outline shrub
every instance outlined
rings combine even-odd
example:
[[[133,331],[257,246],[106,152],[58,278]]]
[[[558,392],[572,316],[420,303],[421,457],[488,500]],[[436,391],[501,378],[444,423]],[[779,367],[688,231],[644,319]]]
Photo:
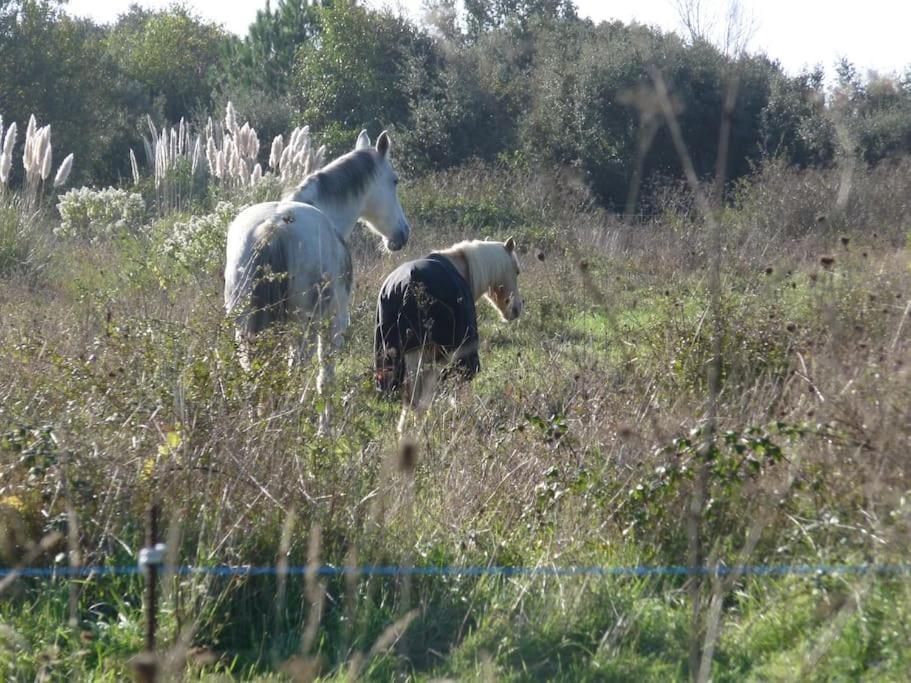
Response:
[[[224,254],[227,228],[231,221],[241,209],[229,202],[223,201],[218,203],[214,212],[200,216],[192,216],[188,220],[175,222],[169,234],[164,238],[161,251],[166,256],[172,258],[188,269],[210,269],[213,263],[221,263]]]
[[[97,190],[85,187],[72,190],[61,196],[57,208],[61,218],[61,223],[54,233],[61,237],[85,239],[91,242],[110,237],[120,231],[137,232],[143,224],[146,211],[146,207],[141,195],[120,189],[112,188]]]

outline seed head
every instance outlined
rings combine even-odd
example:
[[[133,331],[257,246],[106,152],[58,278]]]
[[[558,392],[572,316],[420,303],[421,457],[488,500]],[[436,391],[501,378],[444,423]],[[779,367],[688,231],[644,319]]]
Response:
[[[236,115],[232,101],[228,101],[226,109],[225,126],[229,132],[234,133],[237,126],[236,119]]]
[[[412,474],[415,468],[417,459],[417,446],[411,439],[404,439],[399,443],[398,462],[399,470],[407,474]]]
[[[74,156],[71,152],[60,165],[54,180],[54,187],[60,187],[66,183],[72,170]]]
[[[0,184],[5,186],[8,181],[12,163],[12,156],[5,154],[0,154]]]
[[[138,184],[140,179],[138,164],[134,151],[131,148],[129,153],[134,184]]]
[[[46,146],[45,144],[40,171],[41,179],[46,181],[49,176],[52,168],[52,148],[48,136]]]
[[[278,135],[273,140],[270,153],[269,164],[270,168],[274,169],[278,168],[279,163],[282,157],[282,153],[284,148],[284,141],[282,135]]]
[[[17,126],[16,122],[12,122],[6,132],[5,136],[3,140],[2,153],[12,158],[12,153],[16,142],[17,134]]]

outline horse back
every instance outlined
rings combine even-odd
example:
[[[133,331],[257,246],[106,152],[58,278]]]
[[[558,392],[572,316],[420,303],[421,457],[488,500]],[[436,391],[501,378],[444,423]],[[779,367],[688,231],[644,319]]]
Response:
[[[287,201],[265,203],[249,207],[238,215],[229,227],[225,271],[225,304],[228,312],[237,314],[237,322],[247,335],[255,334],[271,324],[287,320],[291,317],[322,317],[324,305],[335,295],[350,296],[352,267],[349,251],[324,214],[310,205]]]
[[[430,256],[403,264],[388,275],[380,290],[377,305],[374,345],[376,386],[383,392],[391,392],[401,386],[405,372],[404,361],[406,354],[416,350],[432,351],[434,361],[444,356],[452,360],[462,376],[469,380],[479,370],[477,320],[473,297],[467,282],[444,257],[437,255]]]

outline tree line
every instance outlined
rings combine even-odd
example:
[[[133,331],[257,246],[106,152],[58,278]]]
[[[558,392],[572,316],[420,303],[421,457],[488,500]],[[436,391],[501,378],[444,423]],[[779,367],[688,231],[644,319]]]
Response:
[[[155,12],[134,5],[110,26],[72,17],[58,0],[0,0],[0,113],[8,120],[26,121],[31,113],[54,126],[55,146],[76,153],[76,181],[100,186],[130,177],[129,149],[136,148],[148,114],[158,122],[203,121],[230,101],[265,139],[304,123],[335,153],[349,148],[359,129],[395,128],[400,165],[413,175],[472,162],[547,165],[574,173],[607,208],[621,209],[629,203],[631,186],[642,186],[642,202],[656,183],[681,177],[680,163],[654,99],[651,74],[659,72],[667,84],[696,172],[708,177],[714,170],[725,98],[733,91],[728,178],[743,177],[765,158],[778,158],[797,166],[827,166],[848,155],[870,164],[911,152],[911,66],[902,77],[865,76],[846,60],[837,65],[834,86],[827,87],[821,67],[792,77],[770,55],[726,52],[704,39],[616,21],[596,23],[578,16],[571,0],[430,0],[421,22],[346,1],[279,0],[260,11],[244,37],[238,37],[178,6]]]

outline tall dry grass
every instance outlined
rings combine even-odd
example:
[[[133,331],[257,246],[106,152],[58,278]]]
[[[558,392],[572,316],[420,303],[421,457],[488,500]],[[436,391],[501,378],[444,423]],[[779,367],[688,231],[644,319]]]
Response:
[[[350,336],[340,359],[333,439],[316,435],[315,367],[288,371],[280,353],[243,372],[222,315],[219,278],[207,272],[192,280],[162,277],[174,264],[142,240],[67,244],[56,253],[39,289],[8,275],[1,293],[0,421],[4,434],[0,493],[12,556],[19,557],[77,515],[79,559],[85,564],[130,562],[142,538],[143,509],[153,497],[162,501],[173,562],[192,564],[606,565],[687,563],[684,521],[694,486],[693,470],[704,465],[704,505],[700,512],[702,552],[707,564],[901,562],[908,528],[909,361],[907,205],[884,199],[884,189],[910,182],[908,168],[854,170],[847,203],[839,210],[841,171],[797,172],[771,163],[735,192],[734,206],[717,214],[717,234],[668,191],[662,213],[633,222],[596,211],[579,185],[523,170],[477,167],[442,174],[402,188],[415,239],[402,256],[383,255],[367,234],[355,238],[356,282]],[[379,678],[417,673],[576,679],[606,671],[695,676],[686,654],[686,609],[681,580],[605,581],[534,578],[509,580],[349,578],[322,582],[296,579],[167,577],[161,636],[180,672],[195,658],[239,659],[244,672],[283,669],[306,680],[318,672]],[[374,295],[385,273],[401,260],[486,232],[520,240],[527,315],[510,327],[482,312],[482,373],[471,387],[448,386],[412,436],[416,448],[402,455],[394,429],[396,408],[374,397],[370,372]],[[769,672],[776,655],[762,646],[760,614],[793,611],[803,630],[776,646],[791,668],[823,679],[847,638],[881,649],[902,636],[853,636],[858,616],[874,612],[886,589],[869,580],[765,581],[736,575],[700,584],[701,672]],[[113,599],[100,578],[80,586],[79,626],[107,648],[129,649],[88,606]],[[716,361],[722,349],[711,450],[706,452],[707,366]],[[74,651],[55,660],[56,671],[83,671],[85,656]],[[20,583],[19,606],[41,603],[41,587]],[[710,285],[712,257],[721,251],[717,290]],[[893,603],[907,609],[907,595],[895,588]],[[900,653],[882,659],[901,668]]]

